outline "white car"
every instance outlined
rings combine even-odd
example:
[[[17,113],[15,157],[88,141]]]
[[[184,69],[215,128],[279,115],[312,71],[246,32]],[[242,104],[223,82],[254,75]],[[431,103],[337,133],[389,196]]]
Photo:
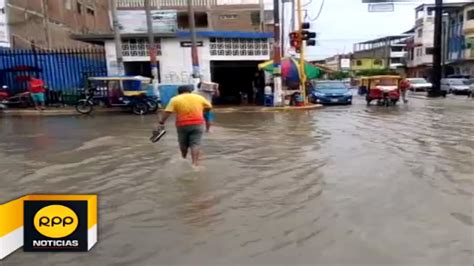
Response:
[[[415,91],[413,92],[420,91],[429,91],[432,87],[432,83],[427,82],[424,78],[408,78],[407,81],[409,81],[410,85],[410,91]]]
[[[442,79],[441,82],[441,88],[442,90],[446,90],[448,93],[452,93],[456,95],[461,94],[468,95],[470,92],[470,81],[467,79]]]
[[[474,98],[474,81],[472,80],[471,79],[470,91],[468,97]]]

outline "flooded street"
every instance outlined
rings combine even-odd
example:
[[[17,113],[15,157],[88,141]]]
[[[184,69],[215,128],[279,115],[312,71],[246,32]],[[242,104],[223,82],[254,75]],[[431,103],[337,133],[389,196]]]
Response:
[[[0,195],[3,202],[25,194],[36,193],[95,193],[99,195],[99,241],[89,253],[24,253],[20,250],[5,259],[1,265],[263,265],[471,265],[474,260],[473,219],[474,173],[474,102],[464,97],[431,100],[411,98],[409,104],[391,108],[368,106],[359,97],[353,106],[337,106],[311,111],[279,113],[217,113],[214,132],[205,136],[203,170],[196,172],[178,154],[177,137],[171,120],[167,125],[168,133],[158,144],[151,144],[148,139],[157,118],[126,115],[87,117],[48,117],[0,118]]]

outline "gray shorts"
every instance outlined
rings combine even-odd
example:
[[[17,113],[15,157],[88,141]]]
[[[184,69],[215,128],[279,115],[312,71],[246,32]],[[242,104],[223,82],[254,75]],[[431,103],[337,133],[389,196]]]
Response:
[[[202,125],[190,125],[186,126],[178,126],[177,128],[178,140],[180,147],[181,150],[186,150],[189,148],[193,148],[199,146],[200,146],[203,133],[204,130]]]

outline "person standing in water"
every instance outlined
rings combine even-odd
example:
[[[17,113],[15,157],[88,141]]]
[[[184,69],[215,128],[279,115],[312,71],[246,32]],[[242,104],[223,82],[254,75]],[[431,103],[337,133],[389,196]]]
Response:
[[[203,133],[204,116],[204,112],[208,112],[212,109],[212,105],[210,102],[200,95],[191,93],[194,89],[190,86],[182,86],[178,88],[178,96],[173,97],[167,106],[159,122],[159,127],[163,128],[166,121],[172,113],[176,113],[176,125],[180,150],[183,158],[187,158],[188,151],[191,149],[192,163],[195,167],[199,166],[199,160],[201,152],[200,146]]]
[[[402,99],[404,103],[408,103],[408,100],[406,99],[407,89],[408,91],[411,85],[409,81],[405,78],[403,78],[400,82],[399,87],[400,93],[402,97]]]

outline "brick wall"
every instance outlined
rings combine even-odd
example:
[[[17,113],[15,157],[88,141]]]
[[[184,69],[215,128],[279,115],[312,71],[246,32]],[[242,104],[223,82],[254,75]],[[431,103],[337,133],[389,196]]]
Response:
[[[10,4],[7,11],[9,17],[10,31],[12,38],[12,45],[15,47],[29,47],[32,40],[40,47],[46,48],[48,36],[51,48],[68,47],[76,47],[89,46],[89,44],[73,40],[69,37],[71,33],[104,33],[111,32],[108,13],[108,1],[98,0],[84,0],[80,1],[81,5],[77,5],[77,0],[10,0]],[[49,35],[45,25],[45,13],[43,9],[43,2],[48,8],[49,23],[48,21]]]

